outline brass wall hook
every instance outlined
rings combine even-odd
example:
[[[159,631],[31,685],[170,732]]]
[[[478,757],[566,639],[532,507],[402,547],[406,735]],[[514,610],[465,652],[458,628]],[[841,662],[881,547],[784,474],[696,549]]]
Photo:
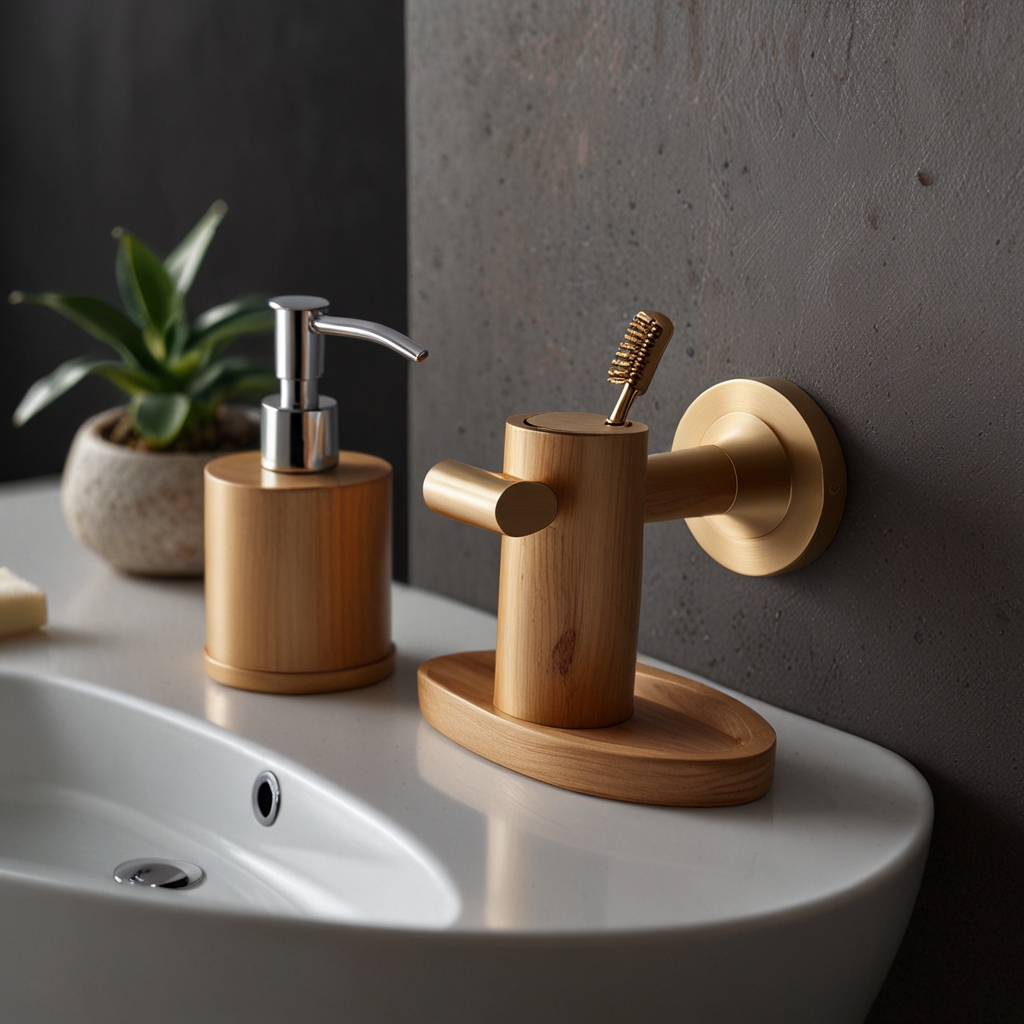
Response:
[[[721,382],[699,395],[679,421],[670,452],[648,455],[644,486],[643,523],[685,519],[696,540],[713,559],[737,573],[754,576],[774,575],[798,569],[818,557],[833,538],[845,510],[846,470],[840,444],[825,414],[801,388],[781,378],[742,378]],[[426,505],[439,514],[510,537],[523,537],[548,527],[557,516],[558,496],[547,484],[483,470],[448,459],[429,470],[422,487]],[[508,425],[540,426],[549,431],[572,433],[591,418],[587,414],[550,413],[511,418]]]
[[[846,469],[841,447],[829,420],[814,401],[801,388],[781,378],[740,378],[720,383],[699,395],[678,423],[671,452],[649,456],[645,510],[646,523],[683,517],[699,545],[721,565],[743,575],[766,576],[792,571],[816,559],[832,540],[842,518],[846,496]]]

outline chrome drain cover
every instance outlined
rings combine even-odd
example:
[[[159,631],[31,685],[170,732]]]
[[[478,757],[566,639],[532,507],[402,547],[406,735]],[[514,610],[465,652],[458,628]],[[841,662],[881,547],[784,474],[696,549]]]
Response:
[[[251,798],[253,813],[260,824],[268,827],[274,824],[280,808],[280,786],[277,777],[271,771],[264,771],[257,776],[253,786]]]
[[[154,859],[137,859],[124,862],[116,867],[112,876],[118,883],[165,889],[185,889],[197,886],[205,880],[205,872],[197,865],[183,861],[166,861]]]

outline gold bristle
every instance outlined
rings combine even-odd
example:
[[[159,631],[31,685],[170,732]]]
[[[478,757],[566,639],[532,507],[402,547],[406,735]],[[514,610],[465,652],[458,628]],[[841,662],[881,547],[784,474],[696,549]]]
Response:
[[[635,386],[640,380],[656,341],[662,333],[662,325],[642,311],[636,314],[626,331],[623,341],[616,352],[609,369],[608,382],[621,385],[628,384]]]
[[[639,311],[630,323],[611,363],[608,373],[608,382],[622,387],[622,393],[611,416],[607,421],[609,425],[623,425],[633,399],[647,390],[665,348],[672,336],[673,326],[670,320],[662,314]]]

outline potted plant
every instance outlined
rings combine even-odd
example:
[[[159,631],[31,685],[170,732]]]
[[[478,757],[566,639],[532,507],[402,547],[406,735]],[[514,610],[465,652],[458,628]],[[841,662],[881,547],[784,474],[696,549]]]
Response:
[[[239,336],[272,330],[273,320],[265,295],[246,295],[214,307],[189,320],[185,299],[227,206],[218,200],[163,262],[131,232],[114,229],[118,244],[114,270],[125,313],[95,297],[75,294],[11,292],[9,301],[45,306],[63,315],[113,350],[115,358],[87,355],[72,358],[32,385],[14,412],[13,421],[19,427],[87,376],[97,375],[110,380],[128,396],[128,404],[87,419],[74,438],[64,470],[62,494],[63,512],[74,535],[120,569],[144,574],[199,575],[203,568],[203,467],[221,452],[252,447],[258,442],[258,419],[226,402],[258,398],[276,389],[275,376],[249,359],[222,354]]]

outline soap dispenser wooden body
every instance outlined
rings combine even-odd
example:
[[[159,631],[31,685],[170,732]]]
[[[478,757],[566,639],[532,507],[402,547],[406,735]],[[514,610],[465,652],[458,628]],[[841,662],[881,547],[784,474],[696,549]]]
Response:
[[[204,656],[207,675],[225,685],[268,693],[299,694],[347,689],[375,683],[393,672],[395,657],[390,623],[392,469],[388,462],[370,455],[342,450],[335,468],[315,473],[278,473],[262,468],[259,451],[231,455],[209,462],[205,472],[205,569],[207,641]]]

